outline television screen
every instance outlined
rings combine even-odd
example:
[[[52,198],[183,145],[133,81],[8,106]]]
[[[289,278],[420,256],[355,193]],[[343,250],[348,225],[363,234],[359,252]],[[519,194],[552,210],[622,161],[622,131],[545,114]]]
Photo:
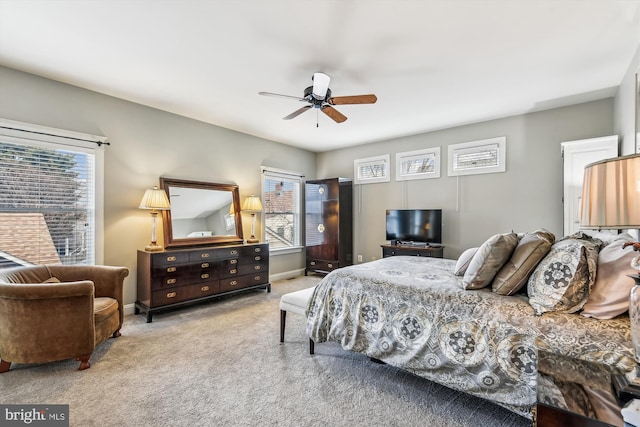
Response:
[[[398,240],[404,242],[411,242],[442,243],[442,209],[413,209],[409,210],[386,210],[386,240]]]

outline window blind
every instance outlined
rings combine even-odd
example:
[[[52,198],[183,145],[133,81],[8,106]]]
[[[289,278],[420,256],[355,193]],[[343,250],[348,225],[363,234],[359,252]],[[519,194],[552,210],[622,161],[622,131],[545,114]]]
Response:
[[[270,245],[270,251],[301,247],[301,191],[303,176],[294,172],[267,169],[263,169],[263,189],[264,225],[265,239]]]
[[[0,269],[22,265],[47,264],[95,264],[96,257],[96,157],[93,149],[23,140],[16,142],[17,138],[7,138],[0,135]]]

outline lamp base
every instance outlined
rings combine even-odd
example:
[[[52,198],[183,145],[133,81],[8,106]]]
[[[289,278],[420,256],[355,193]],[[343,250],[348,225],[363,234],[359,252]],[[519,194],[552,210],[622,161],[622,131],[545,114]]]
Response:
[[[145,247],[145,251],[153,252],[157,251],[161,251],[165,249],[163,247],[156,244],[150,244]]]
[[[254,237],[256,236],[252,236],[245,241],[248,243],[258,243],[259,241],[260,240]]]
[[[613,375],[612,380],[616,393],[619,399],[625,402],[633,398],[640,398],[640,386],[639,367],[636,367],[636,370],[625,375],[621,374]]]

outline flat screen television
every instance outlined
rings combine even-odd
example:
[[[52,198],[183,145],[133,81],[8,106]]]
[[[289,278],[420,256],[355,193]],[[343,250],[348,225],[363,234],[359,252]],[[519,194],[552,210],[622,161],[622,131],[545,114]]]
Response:
[[[386,210],[386,240],[413,243],[442,243],[442,209],[408,209],[404,210]]]

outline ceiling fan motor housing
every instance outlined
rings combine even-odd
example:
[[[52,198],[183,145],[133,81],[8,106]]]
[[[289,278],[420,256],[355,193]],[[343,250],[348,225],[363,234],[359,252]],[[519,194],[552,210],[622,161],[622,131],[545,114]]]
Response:
[[[316,96],[313,92],[313,86],[308,86],[304,91],[304,98],[305,98],[314,105],[315,108],[318,108],[322,106],[326,99],[329,99],[331,96],[331,89],[327,89],[327,91],[325,97],[320,99],[316,97]]]

